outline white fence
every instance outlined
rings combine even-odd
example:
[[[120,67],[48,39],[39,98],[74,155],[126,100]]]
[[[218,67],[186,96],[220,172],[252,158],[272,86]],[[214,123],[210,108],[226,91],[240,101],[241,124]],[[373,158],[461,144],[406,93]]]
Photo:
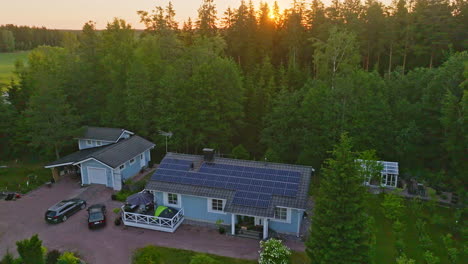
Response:
[[[178,211],[174,217],[170,218],[157,217],[149,215],[137,214],[138,213],[125,212],[123,206],[122,209],[123,213],[122,218],[123,222],[126,226],[130,226],[143,228],[161,231],[170,232],[174,232],[184,220],[184,212],[183,208]]]

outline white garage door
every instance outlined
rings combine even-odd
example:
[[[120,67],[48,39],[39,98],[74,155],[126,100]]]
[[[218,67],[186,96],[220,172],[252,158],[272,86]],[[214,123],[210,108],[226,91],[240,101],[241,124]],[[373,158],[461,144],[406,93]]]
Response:
[[[102,184],[107,185],[107,182],[106,169],[102,168],[94,168],[88,167],[88,177],[91,185],[92,184]]]

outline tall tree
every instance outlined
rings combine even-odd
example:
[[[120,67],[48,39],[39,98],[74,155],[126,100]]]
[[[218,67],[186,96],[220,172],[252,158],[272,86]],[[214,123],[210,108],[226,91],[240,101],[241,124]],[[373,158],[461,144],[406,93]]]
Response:
[[[362,183],[363,181],[359,171],[359,163],[356,162],[356,155],[352,150],[352,145],[351,140],[345,133],[341,138],[340,143],[335,146],[332,152],[332,157],[326,161],[325,166],[322,171],[322,176],[319,193],[316,199],[315,213],[312,218],[312,223],[309,240],[306,243],[306,251],[313,263],[369,263],[370,234],[368,225],[369,223],[369,217],[365,211],[366,190]]]
[[[216,24],[217,20],[217,15],[216,7],[214,3],[214,0],[203,0],[203,2],[201,6],[198,10],[198,20],[196,21],[196,25],[198,29],[200,34],[204,36],[213,36],[216,34],[217,26]]]
[[[114,19],[114,21],[108,24],[102,35],[102,41],[100,47],[102,54],[102,59],[101,64],[105,71],[106,78],[108,83],[105,87],[106,103],[106,109],[102,112],[103,116],[103,123],[109,126],[125,126],[126,122],[125,117],[125,111],[124,104],[121,103],[121,100],[125,95],[128,72],[131,63],[133,59],[135,44],[135,33],[131,26],[121,19]]]

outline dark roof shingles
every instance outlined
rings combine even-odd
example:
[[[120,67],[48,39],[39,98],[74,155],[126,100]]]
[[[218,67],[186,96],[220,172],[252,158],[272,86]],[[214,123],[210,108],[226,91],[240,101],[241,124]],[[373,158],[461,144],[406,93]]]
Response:
[[[90,158],[94,158],[104,163],[113,168],[114,168],[135,157],[144,151],[149,149],[155,146],[155,144],[139,136],[135,135],[127,139],[121,140],[117,143],[107,145],[100,147],[92,148],[81,150],[66,156],[58,160],[46,165],[46,167],[56,165],[73,162],[74,163],[82,161]]]
[[[124,129],[118,128],[95,127],[86,127],[82,139],[93,139],[98,140],[113,141],[113,142],[117,141],[122,133],[123,133]]]

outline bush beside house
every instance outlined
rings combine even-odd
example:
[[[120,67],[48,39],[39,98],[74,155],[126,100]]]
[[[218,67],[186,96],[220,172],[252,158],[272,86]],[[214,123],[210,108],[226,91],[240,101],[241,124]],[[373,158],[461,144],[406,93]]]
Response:
[[[287,246],[283,245],[281,240],[274,239],[270,239],[266,241],[260,241],[260,248],[261,248],[259,260],[259,264],[286,264],[290,263],[291,250]]]
[[[22,240],[16,242],[17,250],[19,257],[15,259],[11,253],[7,252],[7,254],[0,260],[0,264],[79,264],[85,263],[72,252],[66,252],[62,254],[58,251],[54,250],[47,252],[46,248],[42,246],[42,242],[39,238],[37,234],[35,234],[29,239]]]

